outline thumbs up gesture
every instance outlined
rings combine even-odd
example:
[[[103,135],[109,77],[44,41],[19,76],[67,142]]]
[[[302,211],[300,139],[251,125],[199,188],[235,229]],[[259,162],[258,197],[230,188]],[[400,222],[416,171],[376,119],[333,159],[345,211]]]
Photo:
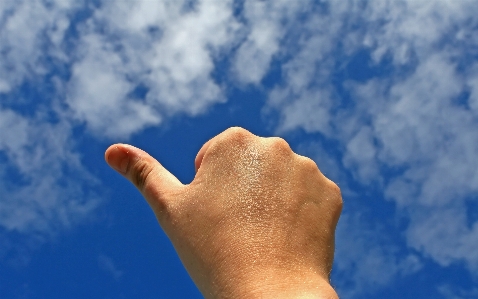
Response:
[[[143,151],[130,145],[120,144],[113,145],[107,149],[105,156],[107,163],[135,185],[150,205],[164,231],[168,235],[185,267],[205,298],[338,298],[329,283],[329,277],[333,262],[335,229],[342,207],[342,202],[339,187],[323,175],[312,160],[294,153],[282,138],[260,138],[241,128],[230,128],[207,142],[198,153],[195,162],[196,176],[190,184],[184,185],[155,159]]]

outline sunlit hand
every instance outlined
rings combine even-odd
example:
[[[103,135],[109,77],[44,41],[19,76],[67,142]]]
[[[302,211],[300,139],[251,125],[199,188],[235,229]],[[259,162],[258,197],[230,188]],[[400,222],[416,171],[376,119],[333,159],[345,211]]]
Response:
[[[200,150],[195,161],[197,173],[190,185],[183,185],[156,160],[145,152],[132,146],[121,144],[112,145],[104,154],[109,165],[121,173],[139,189],[153,210],[160,224],[172,242],[185,267],[205,298],[338,298],[328,281],[333,261],[335,228],[342,208],[342,200],[338,187],[323,175],[312,160],[295,154],[283,139],[258,137],[241,128],[230,128],[209,141]]]

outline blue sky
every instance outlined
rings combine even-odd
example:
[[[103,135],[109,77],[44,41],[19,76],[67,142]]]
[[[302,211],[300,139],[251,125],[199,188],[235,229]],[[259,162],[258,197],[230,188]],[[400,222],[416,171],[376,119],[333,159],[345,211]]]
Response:
[[[342,298],[478,298],[478,82],[478,0],[445,1],[387,0],[353,1],[227,0],[99,1],[48,0],[12,1],[0,1],[0,298],[201,298],[144,200],[132,186],[104,164],[103,152],[111,143],[126,142],[147,150],[185,184],[194,178],[194,157],[203,143],[229,126],[243,126],[259,136],[282,136],[296,152],[312,157],[322,171],[340,185],[344,199],[344,210],[337,229],[336,254],[332,282]]]

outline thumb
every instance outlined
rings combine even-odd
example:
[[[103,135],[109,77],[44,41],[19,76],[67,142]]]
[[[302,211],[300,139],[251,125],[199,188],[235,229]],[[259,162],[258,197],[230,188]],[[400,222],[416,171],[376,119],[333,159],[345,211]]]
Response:
[[[161,165],[158,161],[142,150],[127,144],[116,144],[109,147],[105,153],[105,160],[110,166],[124,176],[135,185],[145,198],[153,210],[159,212],[163,211],[167,204],[170,196],[179,188],[184,185],[178,179]]]

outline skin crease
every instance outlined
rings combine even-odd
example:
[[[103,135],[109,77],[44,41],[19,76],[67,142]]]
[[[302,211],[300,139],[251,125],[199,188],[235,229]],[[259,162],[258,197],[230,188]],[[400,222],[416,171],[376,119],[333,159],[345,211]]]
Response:
[[[333,261],[335,228],[343,205],[339,188],[322,174],[312,160],[294,153],[283,139],[258,137],[241,128],[230,128],[205,143],[197,155],[195,162],[196,176],[190,184],[183,185],[157,161],[142,150],[123,144],[111,145],[104,155],[109,165],[130,180],[141,192],[153,210],[161,226],[169,237],[189,274],[205,298],[339,298],[328,282]]]

